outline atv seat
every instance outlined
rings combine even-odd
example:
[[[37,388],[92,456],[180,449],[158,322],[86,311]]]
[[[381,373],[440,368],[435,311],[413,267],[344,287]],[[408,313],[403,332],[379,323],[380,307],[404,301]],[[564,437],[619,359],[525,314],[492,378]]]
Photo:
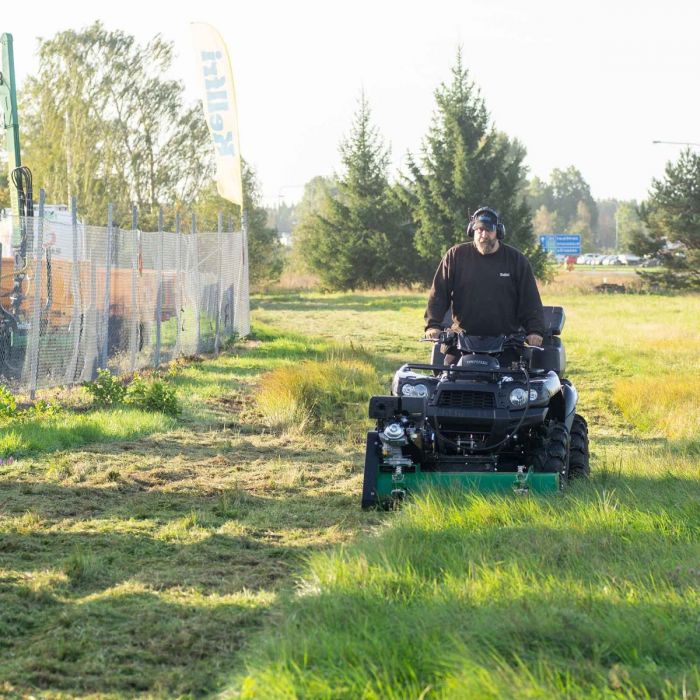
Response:
[[[565,315],[563,307],[557,306],[543,306],[545,330],[545,336],[549,336],[549,337],[561,335],[565,320]]]

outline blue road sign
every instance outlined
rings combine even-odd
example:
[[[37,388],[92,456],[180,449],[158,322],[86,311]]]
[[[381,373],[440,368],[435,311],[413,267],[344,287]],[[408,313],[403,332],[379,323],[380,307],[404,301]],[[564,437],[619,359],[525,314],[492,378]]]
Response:
[[[581,251],[581,236],[577,234],[549,234],[540,236],[540,244],[543,249],[556,255],[578,255]]]

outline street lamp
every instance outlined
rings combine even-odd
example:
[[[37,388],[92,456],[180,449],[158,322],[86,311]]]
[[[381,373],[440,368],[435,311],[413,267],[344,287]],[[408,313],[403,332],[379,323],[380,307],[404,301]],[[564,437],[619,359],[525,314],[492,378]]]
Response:
[[[653,140],[651,144],[660,144],[677,145],[692,146],[696,146],[700,147],[700,143],[692,142],[665,141],[659,140]]]

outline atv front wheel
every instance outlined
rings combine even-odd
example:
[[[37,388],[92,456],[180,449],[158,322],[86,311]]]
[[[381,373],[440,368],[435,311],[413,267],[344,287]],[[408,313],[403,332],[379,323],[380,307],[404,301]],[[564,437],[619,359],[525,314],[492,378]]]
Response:
[[[569,470],[570,478],[588,478],[590,475],[588,430],[587,424],[584,418],[577,413],[574,418],[571,430],[571,440]]]

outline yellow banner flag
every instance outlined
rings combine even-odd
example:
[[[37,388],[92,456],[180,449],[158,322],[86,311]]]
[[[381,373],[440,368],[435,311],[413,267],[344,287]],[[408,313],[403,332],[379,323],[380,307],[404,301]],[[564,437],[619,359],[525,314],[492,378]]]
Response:
[[[215,146],[217,177],[217,188],[221,197],[243,206],[241,164],[237,109],[232,70],[225,42],[215,28],[205,23],[192,23],[191,26],[205,117]]]

